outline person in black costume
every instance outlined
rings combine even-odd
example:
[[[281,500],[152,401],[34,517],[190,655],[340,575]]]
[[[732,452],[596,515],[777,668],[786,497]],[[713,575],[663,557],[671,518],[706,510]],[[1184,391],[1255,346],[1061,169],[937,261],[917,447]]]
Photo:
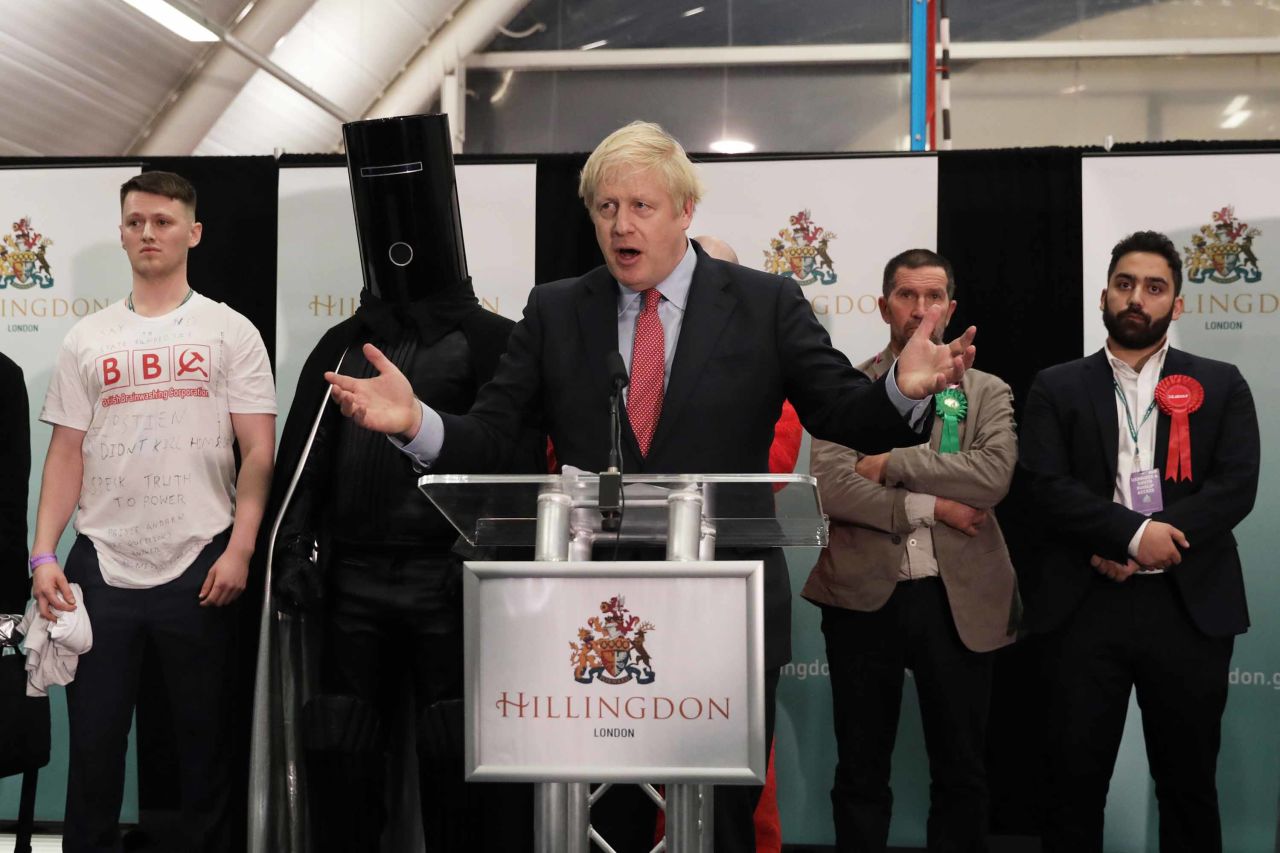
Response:
[[[370,851],[393,842],[384,839],[389,755],[405,746],[396,724],[405,692],[411,692],[424,834],[428,851],[480,850],[497,840],[478,814],[478,786],[464,786],[462,732],[463,634],[460,557],[452,552],[458,533],[415,487],[419,473],[382,435],[358,427],[327,402],[325,370],[362,378],[375,375],[360,346],[373,341],[410,379],[417,394],[445,411],[464,413],[497,366],[513,322],[481,308],[467,273],[447,119],[442,115],[360,121],[343,126],[365,280],[356,314],[327,332],[306,361],[281,442],[273,500],[272,589],[275,608],[320,624],[319,644],[319,684],[300,708],[312,838],[301,849]],[[504,821],[500,850],[519,849],[533,841],[530,819]],[[526,791],[485,785],[486,806],[494,797],[513,798],[519,816]],[[532,473],[541,448],[532,442],[523,459]]]

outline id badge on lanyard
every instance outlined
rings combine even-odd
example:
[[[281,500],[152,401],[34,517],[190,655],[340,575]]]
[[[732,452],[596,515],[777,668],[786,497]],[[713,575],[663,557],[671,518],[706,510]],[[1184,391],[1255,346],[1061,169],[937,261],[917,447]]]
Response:
[[[1130,506],[1136,511],[1148,516],[1163,510],[1163,502],[1160,472],[1155,467],[1143,469],[1141,463],[1138,436],[1140,430],[1156,408],[1155,397],[1145,411],[1141,422],[1135,426],[1127,400],[1118,383],[1113,378],[1113,387],[1125,411],[1126,423],[1134,448],[1134,469],[1129,478],[1129,488]]]

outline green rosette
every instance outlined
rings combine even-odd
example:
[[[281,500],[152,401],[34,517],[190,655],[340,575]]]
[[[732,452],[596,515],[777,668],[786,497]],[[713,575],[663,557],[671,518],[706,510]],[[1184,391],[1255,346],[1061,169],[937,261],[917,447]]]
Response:
[[[959,452],[959,440],[958,423],[967,416],[967,398],[962,389],[953,386],[935,395],[935,414],[943,419],[943,427],[938,451],[942,454]]]

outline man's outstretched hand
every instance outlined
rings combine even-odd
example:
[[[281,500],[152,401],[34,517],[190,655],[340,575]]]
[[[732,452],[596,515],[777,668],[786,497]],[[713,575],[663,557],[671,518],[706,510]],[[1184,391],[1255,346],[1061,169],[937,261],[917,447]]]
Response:
[[[976,334],[976,327],[970,326],[960,337],[949,343],[937,344],[933,342],[934,331],[943,314],[943,306],[935,305],[930,308],[899,356],[896,366],[896,379],[899,390],[908,398],[923,399],[961,381],[965,370],[972,366],[976,350],[972,343]]]
[[[365,379],[358,379],[329,371],[323,375],[332,387],[332,396],[342,412],[361,427],[374,431],[398,436],[407,441],[415,438],[421,426],[421,409],[408,380],[394,364],[372,344],[365,343],[362,352],[379,375]]]

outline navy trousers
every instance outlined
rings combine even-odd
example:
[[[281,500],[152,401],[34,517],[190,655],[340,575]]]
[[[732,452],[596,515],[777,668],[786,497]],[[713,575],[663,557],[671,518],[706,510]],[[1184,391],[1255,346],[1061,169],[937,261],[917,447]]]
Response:
[[[1045,853],[1102,853],[1104,809],[1132,692],[1137,693],[1148,761],[1158,803],[1160,853],[1220,853],[1222,847],[1216,773],[1234,637],[1207,637],[1196,628],[1183,604],[1171,573],[1133,576],[1119,585],[1098,575],[1075,615],[1050,638],[1051,703],[1047,723],[1050,794],[1042,840]]]
[[[181,809],[185,851],[218,853],[244,845],[242,840],[229,837],[229,758],[226,747],[226,678],[236,606],[200,607],[197,596],[210,568],[226,547],[230,532],[224,532],[207,545],[179,578],[148,590],[110,587],[103,580],[94,546],[87,537],[78,536],[64,566],[68,580],[81,585],[83,605],[90,615],[94,647],[79,659],[75,680],[67,688],[70,756],[63,847],[69,853],[122,850],[118,824],[124,786],[126,752],[146,647],[153,645],[171,705],[180,767]]]

